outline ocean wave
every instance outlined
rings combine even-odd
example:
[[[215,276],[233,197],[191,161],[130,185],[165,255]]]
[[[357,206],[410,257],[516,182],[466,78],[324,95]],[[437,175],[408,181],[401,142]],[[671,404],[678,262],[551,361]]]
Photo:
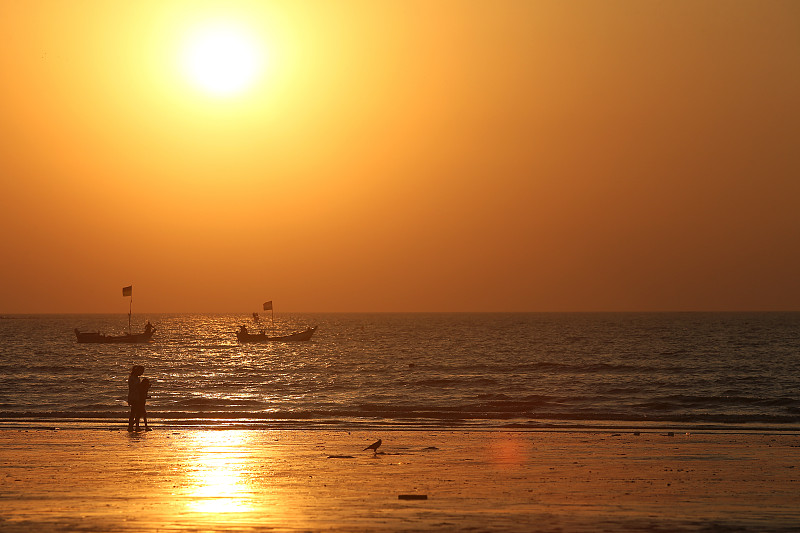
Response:
[[[718,396],[671,395],[640,403],[638,407],[649,410],[658,411],[686,408],[703,408],[707,409],[716,407],[745,406],[780,407],[793,407],[800,406],[800,400],[789,397],[770,398],[728,395]]]
[[[0,374],[6,374],[4,375],[25,373],[40,374],[45,373],[62,374],[69,374],[84,369],[86,365],[80,364],[70,365],[58,364],[54,365],[42,364],[29,364],[21,363],[19,364],[12,364],[0,365]]]
[[[235,408],[258,407],[266,406],[263,401],[250,399],[233,399],[217,398],[195,397],[168,402],[167,406],[162,406],[162,408],[168,408],[170,412],[176,409],[185,408],[207,409],[212,408],[231,409]]]
[[[480,376],[454,376],[452,377],[434,377],[411,381],[407,381],[408,385],[430,387],[453,387],[476,386],[489,386],[497,384],[497,379],[492,377]]]
[[[225,421],[304,420],[326,420],[331,421],[344,420],[386,423],[425,420],[447,424],[458,421],[484,422],[491,426],[506,427],[509,420],[533,426],[564,421],[576,422],[597,421],[651,424],[652,423],[706,424],[711,423],[721,425],[740,426],[746,424],[766,424],[790,426],[794,429],[800,429],[800,414],[790,415],[770,415],[693,413],[689,414],[653,415],[613,412],[543,412],[531,417],[520,413],[488,412],[456,409],[448,410],[414,409],[381,409],[376,407],[368,410],[340,410],[324,411],[320,410],[282,411],[231,411],[227,410],[181,411],[166,411],[148,410],[148,417],[152,422],[190,419],[215,420],[224,425]],[[55,410],[39,412],[0,411],[0,428],[4,421],[43,421],[55,419],[68,419],[127,420],[128,410],[60,411]]]

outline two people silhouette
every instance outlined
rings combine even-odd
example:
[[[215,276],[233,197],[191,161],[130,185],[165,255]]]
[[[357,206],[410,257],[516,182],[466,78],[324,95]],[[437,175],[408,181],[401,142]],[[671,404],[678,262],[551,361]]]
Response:
[[[129,388],[127,401],[130,406],[129,421],[127,430],[130,432],[140,430],[140,419],[144,418],[144,427],[145,431],[150,431],[147,420],[146,405],[147,395],[151,384],[148,378],[139,379],[144,372],[144,367],[141,365],[134,365],[131,370],[128,380],[128,386]]]

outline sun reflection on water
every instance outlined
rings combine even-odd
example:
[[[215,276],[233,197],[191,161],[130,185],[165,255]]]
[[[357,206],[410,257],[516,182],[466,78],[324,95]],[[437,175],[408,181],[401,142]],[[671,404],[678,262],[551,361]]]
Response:
[[[192,434],[190,444],[196,448],[197,454],[187,473],[189,486],[187,506],[188,510],[201,513],[213,513],[250,512],[254,510],[253,491],[248,481],[248,474],[251,470],[250,465],[252,458],[247,450],[253,435],[249,432],[237,431],[200,431]]]

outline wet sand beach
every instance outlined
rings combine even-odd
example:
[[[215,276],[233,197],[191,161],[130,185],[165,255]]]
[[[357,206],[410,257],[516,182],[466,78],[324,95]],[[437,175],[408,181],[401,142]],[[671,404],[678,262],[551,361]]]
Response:
[[[0,429],[0,531],[465,531],[787,531],[800,529],[800,436],[791,434],[627,432],[465,431],[341,431],[173,429],[158,426],[151,432],[130,434],[123,430],[79,429]],[[377,454],[362,449],[379,438],[383,440]]]

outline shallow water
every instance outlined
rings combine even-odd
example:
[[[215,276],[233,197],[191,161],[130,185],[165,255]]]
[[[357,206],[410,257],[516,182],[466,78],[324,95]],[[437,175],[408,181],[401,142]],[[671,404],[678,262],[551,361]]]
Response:
[[[800,430],[800,313],[745,313],[515,314],[301,314],[276,316],[275,331],[279,334],[318,324],[319,329],[310,343],[237,344],[234,332],[239,324],[272,330],[269,319],[257,325],[245,315],[181,314],[134,316],[134,330],[140,330],[147,318],[158,328],[153,341],[146,345],[96,345],[75,343],[74,328],[120,334],[127,326],[127,315],[55,315],[5,316],[0,321],[0,424],[8,426],[77,423],[95,425],[119,424],[126,412],[127,376],[132,364],[145,365],[145,375],[154,382],[147,408],[152,421],[175,425],[301,427],[389,426],[394,427],[671,427]]]

